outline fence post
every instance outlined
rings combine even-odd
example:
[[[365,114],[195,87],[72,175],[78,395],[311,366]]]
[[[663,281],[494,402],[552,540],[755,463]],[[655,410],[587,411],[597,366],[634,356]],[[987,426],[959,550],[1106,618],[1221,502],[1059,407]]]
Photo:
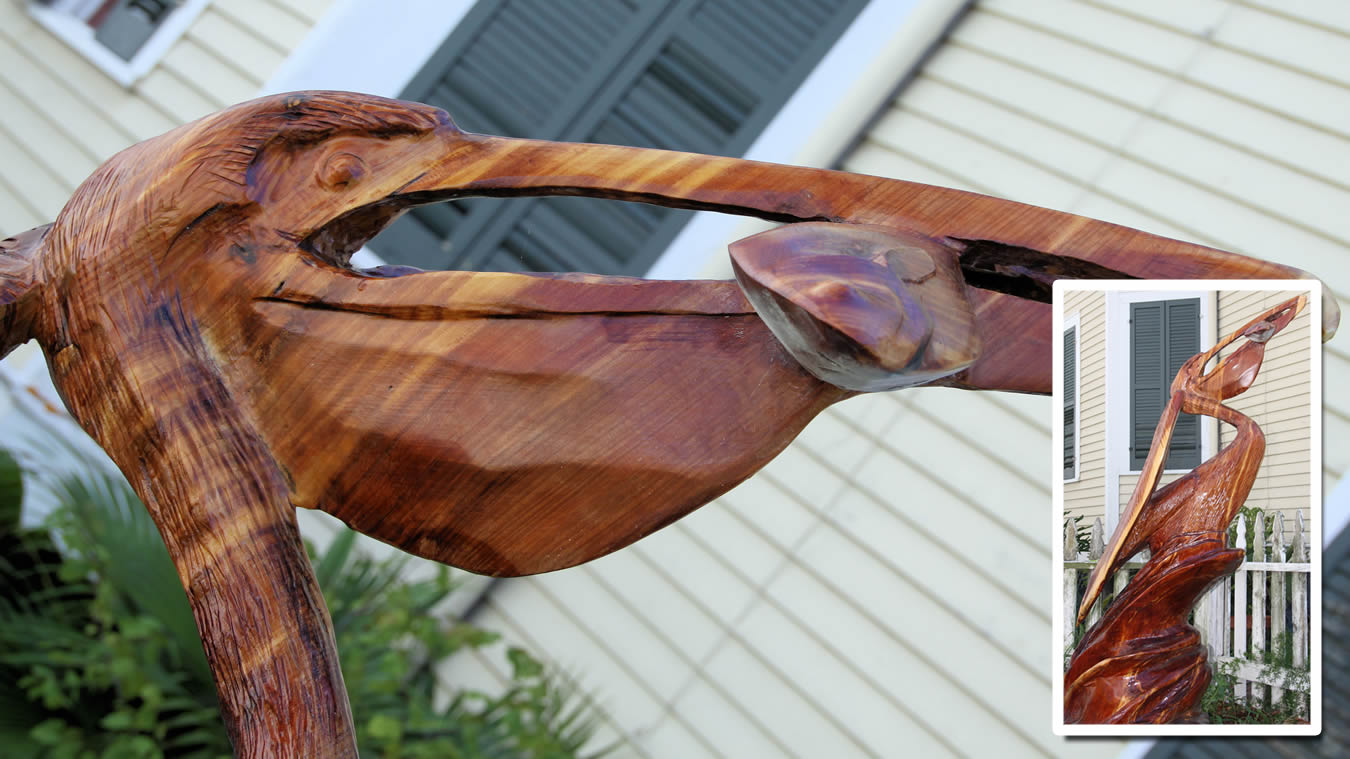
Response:
[[[1295,668],[1307,667],[1309,640],[1309,588],[1311,573],[1296,572],[1291,574],[1292,610],[1293,633],[1292,638],[1292,663]],[[1310,562],[1310,556],[1304,534],[1304,520],[1301,511],[1295,513],[1295,531],[1292,561],[1302,563]],[[1306,715],[1310,706],[1311,688],[1308,693],[1299,699],[1302,713]]]
[[[1104,551],[1103,525],[1100,517],[1094,519],[1091,532],[1089,559],[1094,562],[1100,560]],[[1103,593],[1094,603],[1086,620],[1086,624],[1090,628],[1100,619],[1105,607],[1105,598]]]
[[[1305,666],[1308,660],[1309,632],[1309,587],[1310,573],[1297,572],[1293,573],[1292,582],[1293,587],[1292,610],[1294,631],[1293,638],[1293,664],[1296,668]],[[1292,562],[1305,563],[1310,561],[1304,534],[1304,521],[1301,510],[1295,514],[1296,533],[1294,541]]]
[[[1265,631],[1266,619],[1266,594],[1265,571],[1252,571],[1251,575],[1252,607],[1252,618],[1250,660],[1257,662],[1262,661],[1267,647]],[[1266,554],[1265,543],[1264,512],[1256,509],[1253,513],[1252,523],[1253,535],[1253,549],[1248,561],[1264,562]],[[1267,686],[1256,682],[1251,682],[1252,699],[1259,706],[1263,704]]]
[[[1197,603],[1194,610],[1196,626],[1200,630],[1201,642],[1209,647],[1211,657],[1216,658],[1226,655],[1224,628],[1225,619],[1224,610],[1224,595],[1227,589],[1226,580],[1219,580]]]
[[[1224,577],[1223,584],[1222,603],[1223,609],[1221,614],[1223,637],[1223,644],[1226,655],[1231,655],[1233,651],[1233,634],[1232,627],[1234,598],[1233,594],[1234,586],[1233,577]]]
[[[1064,648],[1071,648],[1074,644],[1074,633],[1077,608],[1077,578],[1078,570],[1073,568],[1063,568]],[[1077,542],[1072,519],[1066,517],[1064,521],[1063,558],[1065,562],[1078,560]]]
[[[1248,602],[1247,587],[1247,571],[1244,566],[1240,566],[1234,575],[1233,622],[1233,656],[1240,657],[1247,657],[1247,606]],[[1236,547],[1246,550],[1246,519],[1240,513],[1236,522]],[[1235,696],[1239,702],[1245,701],[1246,691],[1246,683],[1240,679],[1235,682]]]
[[[1270,610],[1271,621],[1270,642],[1273,649],[1278,654],[1282,645],[1286,640],[1286,592],[1285,588],[1286,572],[1271,572]],[[1271,562],[1285,562],[1284,543],[1284,521],[1282,513],[1277,512],[1274,519]],[[1273,707],[1283,696],[1284,690],[1276,686],[1271,686],[1271,701]]]

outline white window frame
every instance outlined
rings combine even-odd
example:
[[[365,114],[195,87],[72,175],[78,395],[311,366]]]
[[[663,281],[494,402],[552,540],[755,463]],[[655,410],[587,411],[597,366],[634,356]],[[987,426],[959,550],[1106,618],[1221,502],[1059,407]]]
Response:
[[[95,29],[69,12],[70,6],[58,2],[48,6],[29,1],[26,5],[29,14],[35,21],[97,67],[123,87],[131,88],[157,65],[173,44],[177,42],[205,8],[210,4],[211,0],[185,0],[164,19],[129,62],[122,59],[95,39]]]

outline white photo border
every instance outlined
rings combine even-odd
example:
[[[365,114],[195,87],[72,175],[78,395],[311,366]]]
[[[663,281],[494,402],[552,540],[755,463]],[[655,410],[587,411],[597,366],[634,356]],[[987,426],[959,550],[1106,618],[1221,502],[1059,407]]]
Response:
[[[1063,361],[1064,295],[1070,291],[1307,291],[1314,338],[1310,340],[1310,488],[1311,496],[1309,533],[1310,571],[1309,725],[1087,725],[1065,724],[1063,716],[1064,675],[1063,629],[1064,625],[1062,516],[1065,484],[1059,476],[1052,477],[1053,508],[1051,515],[1052,559],[1051,586],[1052,632],[1051,637],[1051,725],[1056,736],[1111,736],[1135,738],[1185,736],[1318,736],[1322,730],[1322,606],[1323,492],[1322,461],[1322,343],[1318,338],[1322,321],[1323,289],[1320,280],[1075,280],[1063,279],[1053,282],[1053,406],[1051,472],[1058,474],[1063,442]]]

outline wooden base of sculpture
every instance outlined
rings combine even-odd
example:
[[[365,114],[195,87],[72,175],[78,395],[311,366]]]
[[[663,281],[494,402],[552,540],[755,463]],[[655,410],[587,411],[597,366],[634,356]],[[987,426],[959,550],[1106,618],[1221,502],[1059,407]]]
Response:
[[[1142,568],[1075,649],[1065,680],[1064,719],[1065,723],[1158,724],[1203,721],[1198,706],[1212,677],[1208,662],[1208,648],[1201,642],[1199,630],[1187,623],[1191,608],[1217,581],[1233,573],[1245,558],[1243,550],[1227,548],[1225,535],[1199,533],[1175,536]]]
[[[1198,706],[1211,679],[1207,650],[1197,630],[1186,622],[1197,601],[1217,582],[1233,573],[1243,562],[1244,551],[1227,546],[1227,529],[1250,492],[1265,451],[1265,437],[1254,420],[1220,403],[1246,390],[1255,381],[1267,341],[1289,324],[1306,303],[1301,296],[1265,312],[1209,350],[1186,361],[1172,385],[1172,398],[1156,430],[1150,452],[1119,527],[1091,577],[1079,615],[1080,624],[1101,591],[1105,579],[1147,544],[1151,557],[1078,644],[1069,663],[1064,682],[1064,722],[1069,723],[1163,723],[1203,721]],[[1236,428],[1235,438],[1213,458],[1154,493],[1176,419],[1179,412],[1211,415]],[[1221,349],[1243,337],[1248,341],[1206,373],[1203,368]]]
[[[726,491],[770,460],[823,408],[856,392],[919,384],[1046,393],[1051,389],[1049,284],[1058,277],[1306,277],[1295,269],[1010,201],[890,179],[638,148],[541,142],[465,134],[440,109],[349,93],[275,95],[228,109],[118,153],[81,186],[54,223],[0,245],[0,357],[27,339],[39,339],[68,408],[125,473],[159,525],[193,606],[237,752],[242,756],[351,757],[357,752],[327,614],[297,537],[292,508],[322,508],[367,534],[425,557],[487,574],[520,575],[572,566],[625,546]],[[589,275],[353,270],[350,255],[411,206],[472,196],[581,195],[748,215],[801,225],[741,242],[733,250],[739,283],[650,281]]]

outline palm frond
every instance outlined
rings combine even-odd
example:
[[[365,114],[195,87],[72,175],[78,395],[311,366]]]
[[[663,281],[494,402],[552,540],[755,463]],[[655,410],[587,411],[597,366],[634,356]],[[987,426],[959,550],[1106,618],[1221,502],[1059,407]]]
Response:
[[[0,535],[13,533],[19,531],[23,496],[23,480],[18,461],[9,451],[0,448]]]
[[[61,530],[74,549],[93,565],[101,580],[118,589],[119,599],[128,613],[147,615],[158,620],[178,644],[174,647],[185,659],[179,663],[204,682],[211,682],[211,676],[192,613],[175,567],[149,514],[125,480],[106,471],[92,470],[81,476],[61,476],[51,484],[67,517]]]

